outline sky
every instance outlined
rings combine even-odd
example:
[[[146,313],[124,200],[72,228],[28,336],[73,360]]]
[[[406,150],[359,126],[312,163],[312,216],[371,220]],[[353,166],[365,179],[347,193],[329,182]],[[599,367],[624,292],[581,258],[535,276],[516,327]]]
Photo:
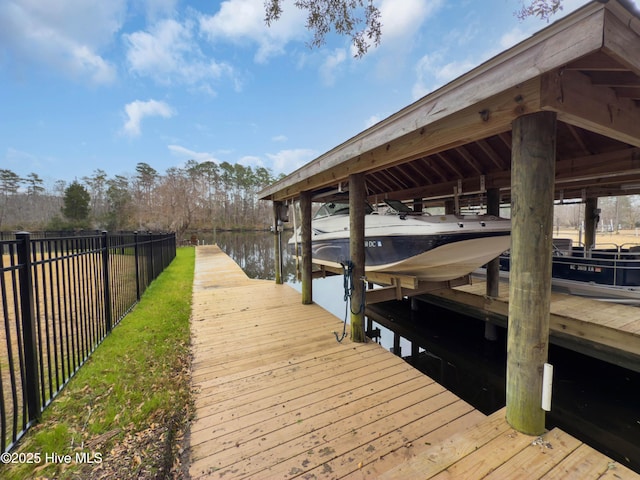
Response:
[[[0,5],[0,166],[23,177],[35,172],[49,189],[58,180],[69,182],[91,176],[100,169],[109,177],[134,175],[137,163],[145,162],[163,175],[169,167],[182,167],[188,160],[238,163],[248,166],[270,168],[274,175],[289,173],[548,25],[546,21],[533,18],[521,22],[515,15],[521,0],[376,0],[382,23],[382,44],[361,58],[354,58],[349,38],[329,34],[325,46],[310,48],[311,33],[305,28],[305,14],[286,0],[282,18],[270,27],[264,24],[264,0],[1,0]],[[587,2],[578,0],[564,0],[561,17]]]

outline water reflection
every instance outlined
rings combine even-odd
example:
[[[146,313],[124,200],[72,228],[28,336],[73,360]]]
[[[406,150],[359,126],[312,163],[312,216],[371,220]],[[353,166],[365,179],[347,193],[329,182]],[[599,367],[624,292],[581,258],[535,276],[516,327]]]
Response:
[[[275,266],[274,257],[276,237],[273,233],[262,231],[258,232],[250,231],[248,232],[216,232],[215,243],[240,266],[250,278],[261,279],[275,279]],[[295,282],[296,268],[294,257],[286,252],[286,242],[290,235],[287,231],[282,233],[281,238],[283,253],[283,279],[288,282]],[[213,244],[214,237],[210,234],[198,234],[198,242],[202,244]]]

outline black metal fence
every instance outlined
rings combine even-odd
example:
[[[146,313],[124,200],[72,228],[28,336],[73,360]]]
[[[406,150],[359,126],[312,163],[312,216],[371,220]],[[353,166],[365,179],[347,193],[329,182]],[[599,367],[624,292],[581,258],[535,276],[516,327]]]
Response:
[[[0,332],[0,451],[9,451],[29,427],[40,418],[41,412],[55,397],[111,330],[131,310],[147,287],[171,262],[176,254],[176,234],[126,233],[111,234],[103,232],[98,234],[52,237],[19,233],[12,239],[0,239],[0,295],[2,314]]]

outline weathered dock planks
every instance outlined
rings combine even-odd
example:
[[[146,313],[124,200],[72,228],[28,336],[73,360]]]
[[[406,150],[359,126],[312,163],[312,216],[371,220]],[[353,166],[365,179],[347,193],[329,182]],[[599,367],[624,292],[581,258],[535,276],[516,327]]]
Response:
[[[190,435],[191,478],[257,479],[306,478],[606,478],[640,478],[633,473],[556,428],[539,439],[516,433],[506,424],[504,409],[487,417],[376,343],[337,343],[332,332],[341,330],[342,322],[317,305],[301,305],[300,294],[289,286],[248,279],[237,265],[216,247],[197,247],[192,313],[193,379],[196,412]]]

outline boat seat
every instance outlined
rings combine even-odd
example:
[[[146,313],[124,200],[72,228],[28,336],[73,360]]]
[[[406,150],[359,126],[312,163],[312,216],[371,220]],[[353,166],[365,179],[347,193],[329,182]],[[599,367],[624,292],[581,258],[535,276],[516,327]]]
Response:
[[[554,253],[564,255],[571,255],[573,250],[573,240],[569,238],[554,238],[553,243]]]

